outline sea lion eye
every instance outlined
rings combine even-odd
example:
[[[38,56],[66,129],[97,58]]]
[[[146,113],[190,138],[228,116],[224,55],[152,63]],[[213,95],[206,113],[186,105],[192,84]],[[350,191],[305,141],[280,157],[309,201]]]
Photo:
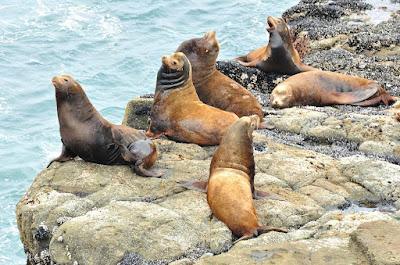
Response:
[[[67,82],[68,82],[68,79],[64,78],[64,81]]]
[[[177,62],[176,61],[172,61],[173,66],[174,65],[177,65]]]

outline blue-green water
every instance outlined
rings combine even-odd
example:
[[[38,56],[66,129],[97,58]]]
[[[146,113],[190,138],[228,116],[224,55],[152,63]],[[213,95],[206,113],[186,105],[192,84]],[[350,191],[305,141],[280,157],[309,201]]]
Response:
[[[294,0],[271,1],[251,0],[209,0],[205,1],[177,0],[166,1],[156,0],[133,1],[125,0],[83,0],[77,1],[39,0],[0,0],[0,166],[0,264],[25,264],[25,257],[19,237],[15,219],[15,205],[28,188],[36,174],[60,151],[60,143],[53,88],[50,82],[52,76],[62,73],[69,73],[81,82],[92,102],[101,113],[112,122],[119,123],[122,119],[125,106],[128,100],[139,95],[153,92],[156,74],[160,64],[160,57],[174,51],[182,40],[199,36],[208,30],[216,30],[221,46],[220,59],[228,59],[244,53],[265,43],[267,39],[264,22],[267,15],[280,15],[283,11],[298,2]]]

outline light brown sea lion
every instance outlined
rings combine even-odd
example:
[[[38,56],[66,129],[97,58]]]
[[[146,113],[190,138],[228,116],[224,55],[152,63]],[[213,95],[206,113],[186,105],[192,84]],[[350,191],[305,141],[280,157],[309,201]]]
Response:
[[[183,52],[187,57],[192,65],[193,81],[196,91],[201,101],[207,104],[226,111],[232,112],[241,117],[255,114],[259,116],[262,121],[264,115],[260,104],[252,93],[236,82],[223,74],[216,69],[216,62],[219,52],[219,44],[217,40],[215,30],[207,33],[201,38],[195,38],[185,41],[178,47],[177,52]]]
[[[239,240],[248,239],[270,231],[288,232],[285,229],[260,225],[254,205],[253,197],[264,196],[263,192],[256,192],[254,187],[255,164],[253,155],[252,136],[253,130],[257,128],[259,124],[259,117],[256,115],[246,117],[242,117],[230,127],[213,156],[210,167],[210,175],[207,183],[198,181],[182,183],[184,187],[204,190],[207,185],[207,200],[213,214],[220,220],[226,224],[235,236],[240,237]]]
[[[289,28],[284,19],[270,16],[267,19],[267,30],[269,33],[269,42],[267,46],[264,46],[257,49],[244,56],[239,57],[235,59],[241,64],[248,67],[255,67],[265,72],[272,72],[293,75],[302,72],[317,70],[317,69],[302,63],[299,55],[292,42],[292,37]]]
[[[238,118],[236,114],[224,111],[205,104],[198,97],[192,81],[192,72],[190,62],[182,52],[170,54],[170,56],[162,56],[162,65],[158,73],[154,101],[151,112],[151,121],[147,135],[151,137],[156,137],[164,135],[171,139],[182,142],[193,143],[201,145],[215,145],[219,144],[228,127],[234,123]]]
[[[107,165],[116,164],[125,164],[130,165],[135,172],[142,176],[159,177],[163,174],[154,170],[150,170],[157,158],[157,152],[155,144],[145,136],[144,132],[122,125],[115,125],[104,119],[91,103],[79,83],[74,80],[71,76],[65,75],[61,75],[53,78],[52,83],[55,89],[58,116],[60,128],[61,140],[63,144],[61,155],[50,162],[48,166],[54,161],[63,162],[70,160],[78,156],[86,161]]]
[[[369,106],[376,105],[382,102],[387,105],[396,100],[395,98],[389,95],[377,82],[359,77],[325,71],[312,71],[298,74],[290,77],[286,80],[275,87],[271,94],[270,99],[272,107],[277,108],[285,108],[295,106],[309,105],[316,106],[323,106],[339,104],[349,104],[363,106]]]

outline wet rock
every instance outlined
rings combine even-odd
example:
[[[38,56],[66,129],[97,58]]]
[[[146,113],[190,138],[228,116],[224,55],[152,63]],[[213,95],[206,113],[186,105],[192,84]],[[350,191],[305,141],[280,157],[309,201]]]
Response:
[[[151,98],[145,98],[139,97],[141,98],[136,98],[135,100],[129,101],[129,102],[126,107],[124,116],[122,124],[138,129],[145,130],[147,130],[148,126],[148,117],[150,116],[153,99]]]

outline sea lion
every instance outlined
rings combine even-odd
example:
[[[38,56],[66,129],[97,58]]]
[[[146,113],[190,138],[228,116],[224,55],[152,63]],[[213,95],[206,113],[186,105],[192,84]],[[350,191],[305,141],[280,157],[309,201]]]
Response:
[[[192,74],[191,65],[185,54],[178,52],[170,55],[162,57],[162,65],[158,73],[154,101],[151,112],[151,120],[147,135],[151,137],[156,137],[164,135],[171,139],[181,142],[193,143],[201,145],[218,145],[228,127],[234,123],[238,118],[236,114],[224,111],[205,104],[198,97],[192,81]]]
[[[201,101],[216,108],[235,113],[239,117],[251,115],[255,114],[259,116],[262,121],[264,115],[260,104],[252,93],[236,82],[223,74],[216,69],[216,60],[218,56],[220,47],[216,37],[216,31],[209,31],[201,38],[195,38],[185,41],[177,48],[176,52],[183,52],[187,57],[192,65],[193,81],[196,91]]]
[[[369,106],[376,105],[382,102],[387,105],[396,100],[395,98],[389,95],[377,82],[359,77],[325,71],[312,71],[298,74],[290,77],[286,80],[275,87],[271,94],[270,99],[272,107],[277,108],[285,108],[295,106],[309,105],[316,106],[323,106],[339,104],[347,104],[363,106]]]
[[[180,183],[185,187],[203,190],[207,189],[207,200],[212,212],[218,219],[226,224],[235,236],[239,237],[238,241],[251,238],[270,231],[287,232],[285,229],[260,225],[254,205],[253,197],[264,196],[263,192],[256,192],[254,188],[255,164],[253,153],[252,138],[252,131],[258,127],[260,121],[258,115],[253,115],[246,117],[242,117],[229,128],[215,152],[211,162],[208,183],[198,181]]]
[[[61,155],[50,162],[48,166],[54,161],[63,162],[70,160],[78,156],[86,161],[102,164],[110,165],[115,164],[128,164],[138,175],[149,177],[159,177],[163,174],[154,170],[150,170],[157,158],[157,150],[155,145],[151,140],[146,137],[144,132],[122,125],[115,125],[104,119],[91,103],[79,83],[70,76],[66,75],[61,75],[53,78],[52,83],[55,89],[58,116],[60,128],[61,140],[63,144]]]
[[[317,70],[317,69],[302,63],[298,52],[294,47],[291,34],[288,26],[284,19],[270,16],[267,19],[267,30],[269,33],[269,42],[267,46],[260,47],[244,56],[239,57],[234,60],[238,61],[241,64],[247,67],[255,67],[264,72],[274,72],[276,73],[293,75],[302,72]]]

